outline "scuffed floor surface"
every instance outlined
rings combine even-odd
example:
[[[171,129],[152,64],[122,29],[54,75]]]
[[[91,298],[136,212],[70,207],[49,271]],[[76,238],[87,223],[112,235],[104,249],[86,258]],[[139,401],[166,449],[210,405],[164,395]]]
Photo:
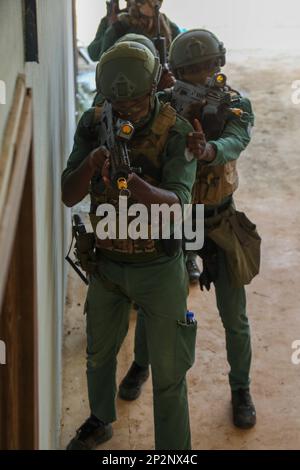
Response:
[[[231,421],[230,394],[227,378],[228,368],[225,349],[224,333],[216,310],[214,293],[200,293],[198,286],[191,289],[189,308],[196,312],[199,324],[196,364],[189,374],[189,400],[194,449],[300,449],[300,365],[293,365],[291,359],[293,341],[300,340],[300,281],[299,268],[300,264],[299,153],[300,106],[291,105],[291,83],[300,78],[300,69],[294,67],[298,60],[285,58],[281,62],[270,59],[265,62],[249,57],[245,64],[237,63],[227,69],[232,86],[243,90],[251,96],[257,117],[253,142],[240,161],[241,187],[236,197],[237,206],[256,222],[263,239],[263,261],[261,274],[248,288],[248,312],[252,328],[253,344],[252,391],[257,409],[258,421],[256,428],[250,431],[241,431],[234,428]],[[85,320],[82,312],[86,287],[71,273],[65,319],[63,398],[61,446],[64,448],[76,430],[88,416],[88,407],[85,374]],[[128,403],[117,400],[118,420],[114,425],[114,438],[100,449],[105,450],[153,450],[153,422],[151,382],[149,380],[139,400],[133,403]],[[132,362],[135,316],[133,312],[130,325],[130,330],[119,356],[118,382]]]

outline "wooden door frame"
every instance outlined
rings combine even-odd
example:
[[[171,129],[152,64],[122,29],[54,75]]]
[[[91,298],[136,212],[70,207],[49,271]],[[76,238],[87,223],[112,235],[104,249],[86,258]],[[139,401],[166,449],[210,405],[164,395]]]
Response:
[[[32,99],[30,89],[20,94],[20,89],[25,86],[24,76],[18,78],[15,97],[4,138],[5,144],[2,148],[11,149],[5,155],[1,155],[6,163],[4,170],[0,174],[1,180],[4,176],[9,183],[6,188],[5,199],[0,216],[0,258],[2,263],[0,281],[0,339],[6,343],[6,365],[0,366],[0,450],[38,449],[38,363],[37,292],[36,261],[34,175],[32,109]],[[16,103],[22,96],[23,100],[20,114],[15,115]],[[17,132],[12,132],[12,125],[17,127]],[[15,136],[15,141],[7,142]]]

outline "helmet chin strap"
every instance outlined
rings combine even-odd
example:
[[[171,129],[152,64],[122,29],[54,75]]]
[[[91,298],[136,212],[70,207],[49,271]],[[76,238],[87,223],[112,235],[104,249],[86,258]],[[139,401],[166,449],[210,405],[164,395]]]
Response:
[[[154,84],[153,87],[152,92],[151,90],[150,101],[151,110],[153,110],[155,103],[156,89],[157,91],[157,84]]]
[[[150,105],[150,109],[148,114],[137,122],[133,124],[136,130],[137,129],[141,129],[147,125],[150,120],[152,116],[152,113],[153,109]]]
[[[150,108],[148,114],[139,121],[136,123],[134,123],[135,128],[138,129],[145,127],[150,120],[152,116],[153,111],[155,107],[156,95],[157,84],[155,83],[154,82],[153,87],[150,96]]]

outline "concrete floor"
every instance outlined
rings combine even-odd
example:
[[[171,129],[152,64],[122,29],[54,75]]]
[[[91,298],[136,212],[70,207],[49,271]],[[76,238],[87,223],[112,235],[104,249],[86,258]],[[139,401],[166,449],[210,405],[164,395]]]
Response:
[[[234,428],[231,422],[230,395],[227,378],[228,368],[226,360],[224,334],[216,309],[214,293],[200,293],[198,286],[191,289],[188,307],[195,312],[199,323],[196,364],[188,375],[192,433],[194,449],[300,449],[300,366],[291,364],[292,342],[300,338],[300,322],[299,307],[300,303],[299,274],[300,249],[299,230],[300,213],[299,206],[299,140],[300,110],[291,105],[289,97],[291,83],[299,77],[299,70],[289,58],[282,58],[281,68],[272,60],[259,64],[250,58],[246,65],[236,64],[230,68],[234,86],[250,90],[257,117],[257,129],[252,143],[241,162],[241,187],[236,197],[237,206],[245,211],[257,224],[264,241],[262,270],[260,275],[248,288],[248,311],[252,329],[254,352],[252,374],[252,390],[257,409],[258,421],[256,428],[250,431],[241,431]],[[77,278],[71,274],[65,320],[63,399],[61,444],[63,449],[76,430],[88,415],[88,407],[85,376],[85,344],[83,308],[85,288]],[[118,420],[114,425],[114,438],[100,449],[125,450],[153,449],[153,426],[151,380],[146,385],[140,399],[133,403],[117,402]],[[135,318],[133,313],[129,332],[119,356],[118,381],[132,362],[133,340]]]

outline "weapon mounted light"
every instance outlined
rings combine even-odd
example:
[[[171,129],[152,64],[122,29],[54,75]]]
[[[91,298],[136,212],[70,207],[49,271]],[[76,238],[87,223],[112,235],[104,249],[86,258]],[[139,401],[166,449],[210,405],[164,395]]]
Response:
[[[223,87],[225,86],[227,82],[227,78],[224,74],[220,73],[216,75],[215,80],[215,84],[219,87]]]
[[[123,121],[119,120],[117,124],[117,131],[116,133],[118,138],[123,139],[128,141],[131,140],[135,130],[133,125],[128,121]]]

